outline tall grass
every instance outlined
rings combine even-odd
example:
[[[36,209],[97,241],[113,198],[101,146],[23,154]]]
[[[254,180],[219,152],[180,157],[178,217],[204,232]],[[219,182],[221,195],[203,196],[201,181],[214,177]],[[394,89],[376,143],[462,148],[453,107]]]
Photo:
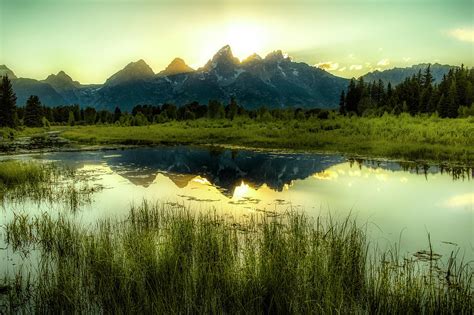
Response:
[[[46,165],[38,164],[40,163],[23,162],[12,160],[8,160],[6,161],[0,162],[0,188],[5,188],[3,189],[11,188],[22,185],[32,185],[49,180],[51,172],[50,172]]]
[[[212,212],[198,214],[165,204],[144,203],[137,207],[132,207],[126,220],[101,220],[95,226],[83,227],[62,213],[56,219],[47,214],[36,217],[17,216],[5,228],[6,242],[16,250],[37,248],[43,256],[34,280],[12,282],[5,298],[10,312],[63,313],[321,313],[472,313],[473,307],[472,266],[452,258],[444,266],[431,249],[423,259],[400,256],[396,251],[370,254],[371,250],[366,239],[366,233],[349,218],[341,222],[320,218],[310,219],[303,214],[294,212],[279,216],[256,215],[245,219],[229,219]],[[20,271],[16,279],[26,278]]]
[[[83,204],[90,202],[93,194],[103,187],[96,185],[90,185],[87,181],[80,178],[74,169],[53,163],[27,162],[15,160],[9,160],[5,161],[0,161],[0,204],[11,203],[21,203],[27,200],[32,200],[38,203],[45,202],[51,204],[61,202],[67,205],[69,209],[76,210]]]

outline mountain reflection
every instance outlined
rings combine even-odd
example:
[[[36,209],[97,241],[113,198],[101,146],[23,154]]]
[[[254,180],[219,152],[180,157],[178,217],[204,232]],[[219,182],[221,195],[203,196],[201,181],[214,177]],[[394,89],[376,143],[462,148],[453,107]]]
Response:
[[[309,154],[281,154],[240,150],[214,149],[197,148],[181,146],[177,147],[169,147],[140,149],[123,151],[118,155],[114,155],[106,160],[107,165],[115,172],[128,179],[133,183],[144,186],[150,185],[159,172],[169,177],[180,188],[197,175],[204,178],[227,194],[232,193],[235,187],[243,181],[253,186],[259,187],[265,184],[270,188],[277,191],[281,191],[285,185],[296,179],[303,179],[344,161],[344,157]]]
[[[290,185],[294,180],[303,179],[313,176],[318,178],[329,175],[323,172],[332,166],[348,161],[351,168],[358,169],[366,168],[396,171],[406,171],[423,175],[428,179],[428,174],[449,173],[454,180],[463,179],[471,180],[473,169],[465,167],[455,167],[431,166],[408,162],[396,162],[379,160],[347,159],[340,155],[310,154],[299,153],[285,154],[266,152],[183,146],[172,147],[141,148],[118,151],[72,152],[59,152],[51,154],[51,159],[68,163],[76,167],[80,167],[86,164],[104,163],[114,172],[125,178],[135,185],[147,187],[153,182],[158,174],[162,174],[172,180],[178,188],[182,188],[187,186],[189,182],[198,176],[204,179],[227,195],[231,195],[236,187],[244,182],[253,187],[259,187],[265,184],[271,189],[277,191],[282,191],[285,185]]]

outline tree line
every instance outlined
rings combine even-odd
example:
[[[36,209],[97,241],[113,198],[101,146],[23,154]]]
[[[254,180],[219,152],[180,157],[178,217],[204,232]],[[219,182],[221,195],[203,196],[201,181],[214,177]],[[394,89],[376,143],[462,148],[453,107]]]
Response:
[[[114,111],[104,110],[97,110],[92,107],[82,108],[78,105],[72,105],[53,107],[43,106],[38,96],[33,95],[29,97],[24,107],[17,107],[15,94],[8,76],[2,76],[0,84],[0,127],[9,127],[14,128],[21,125],[32,127],[40,127],[52,124],[73,125],[114,124],[125,126],[137,126],[155,123],[162,123],[174,120],[190,120],[202,118],[233,120],[237,117],[245,117],[261,121],[303,119],[314,117],[324,120],[337,112],[332,110],[292,108],[269,109],[264,107],[254,110],[248,110],[239,105],[233,96],[227,105],[217,100],[210,100],[207,105],[194,102],[179,107],[173,104],[153,105],[136,105],[130,113],[124,112],[117,106]],[[340,114],[379,116],[387,112],[397,115],[401,113],[408,113],[412,115],[437,113],[441,117],[449,118],[474,116],[474,69],[467,69],[462,66],[458,68],[451,69],[443,78],[439,84],[434,83],[429,65],[426,70],[406,79],[401,83],[393,88],[391,84],[385,85],[382,81],[366,83],[362,78],[351,80],[346,93],[342,90],[339,106]]]
[[[357,80],[352,78],[346,92],[342,91],[339,104],[340,113],[370,116],[381,115],[385,112],[397,114],[404,112],[412,115],[437,113],[441,117],[453,118],[474,115],[474,69],[468,69],[463,66],[457,68],[453,68],[444,76],[439,84],[434,83],[433,76],[429,65],[424,72],[420,71],[411,77],[406,78],[403,82],[394,87],[389,82],[387,86],[380,80],[366,83],[362,77]]]

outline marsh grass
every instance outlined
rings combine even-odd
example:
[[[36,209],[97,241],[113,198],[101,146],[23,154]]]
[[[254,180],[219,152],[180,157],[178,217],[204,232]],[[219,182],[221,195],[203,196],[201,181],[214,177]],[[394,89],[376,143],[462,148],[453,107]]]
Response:
[[[75,211],[82,206],[91,202],[93,194],[104,188],[96,184],[90,184],[88,180],[80,176],[75,169],[59,164],[47,162],[46,163],[30,161],[7,160],[0,162],[0,204],[20,204],[30,200],[38,204],[45,203],[49,205],[60,203],[67,206],[68,209]]]
[[[27,186],[32,186],[50,179],[53,172],[53,169],[48,166],[39,163],[23,162],[12,160],[8,160],[6,161],[0,162],[0,189],[4,189],[2,190],[13,188],[24,185]]]
[[[175,121],[147,126],[125,127],[107,125],[85,126],[77,126],[66,130],[61,134],[66,138],[86,144],[101,144],[146,145],[169,144],[228,145],[255,148],[267,148],[291,150],[308,150],[340,152],[357,156],[373,156],[418,161],[431,161],[472,166],[474,159],[474,122],[474,118],[442,119],[435,116],[418,116],[414,117],[404,114],[397,116],[387,114],[380,117],[355,117],[333,116],[328,119],[311,118],[302,120],[278,120],[263,122],[241,117],[232,121],[226,120],[201,119],[188,121]]]
[[[341,222],[322,218],[310,219],[302,213],[293,212],[271,217],[261,214],[239,219],[225,218],[215,212],[198,213],[168,204],[144,202],[139,206],[132,206],[126,220],[102,220],[91,226],[78,225],[68,214],[60,214],[55,218],[46,213],[38,217],[17,216],[5,226],[6,243],[18,251],[34,247],[41,252],[42,258],[34,281],[19,273],[4,298],[9,312],[61,313],[347,313],[473,313],[472,268],[470,264],[458,261],[453,254],[445,266],[430,248],[423,260],[416,257],[401,257],[397,250],[370,253],[365,231],[349,218]]]

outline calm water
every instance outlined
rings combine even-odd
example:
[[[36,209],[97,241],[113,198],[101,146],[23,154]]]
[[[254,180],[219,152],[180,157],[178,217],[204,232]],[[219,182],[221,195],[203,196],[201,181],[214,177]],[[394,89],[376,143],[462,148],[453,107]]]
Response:
[[[350,161],[340,155],[300,154],[279,154],[264,152],[222,150],[188,147],[164,147],[109,151],[81,152],[63,152],[12,157],[22,159],[37,159],[57,161],[71,165],[98,185],[106,188],[95,194],[92,203],[83,207],[74,215],[86,225],[100,218],[126,216],[131,203],[139,204],[143,199],[177,203],[200,210],[215,209],[220,212],[235,216],[246,215],[261,211],[272,211],[281,212],[292,208],[307,212],[310,216],[329,215],[341,220],[351,213],[362,224],[366,224],[370,240],[383,248],[398,242],[403,253],[412,253],[428,247],[427,232],[431,234],[434,251],[446,255],[457,248],[468,259],[474,259],[474,189],[471,170],[464,170],[458,173],[447,172],[437,167],[417,167],[391,162]],[[0,219],[8,222],[14,211],[38,213],[49,209],[29,202],[20,204],[5,204]],[[0,253],[0,262],[4,266],[12,263],[13,259]]]

